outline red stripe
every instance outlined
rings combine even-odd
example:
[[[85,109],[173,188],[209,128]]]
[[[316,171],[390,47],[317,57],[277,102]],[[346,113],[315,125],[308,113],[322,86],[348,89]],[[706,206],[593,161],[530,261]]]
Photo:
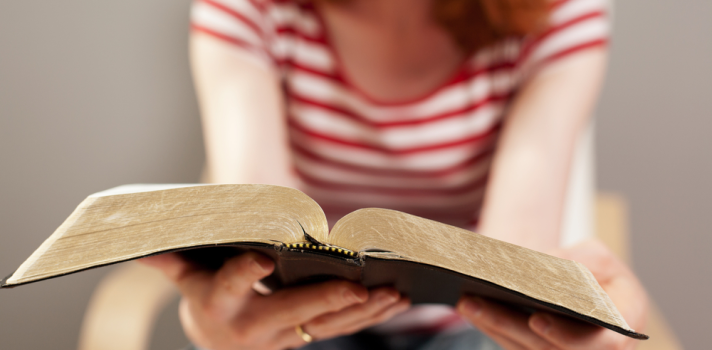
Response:
[[[466,80],[470,80],[475,78],[481,75],[489,73],[493,73],[502,70],[512,70],[516,68],[516,62],[511,62],[506,61],[494,63],[488,66],[473,70],[474,71],[468,71],[465,77]]]
[[[546,31],[538,36],[523,49],[518,61],[520,63],[527,59],[532,52],[544,42],[549,37],[556,33],[571,27],[582,22],[593,19],[605,17],[607,15],[602,11],[595,11],[580,16],[550,28]]]
[[[480,220],[479,215],[480,217],[479,213],[481,209],[482,208],[478,208],[478,212],[476,217],[472,219],[468,222],[469,230],[475,231],[478,225]]]
[[[327,166],[350,171],[362,174],[383,176],[396,177],[421,178],[435,178],[444,177],[466,169],[485,160],[493,154],[495,149],[493,145],[486,148],[486,149],[470,158],[463,160],[462,162],[446,168],[435,170],[405,170],[387,169],[364,166],[357,165],[323,157],[292,141],[291,148],[300,155]]]
[[[200,0],[201,2],[220,10],[227,14],[231,16],[250,27],[259,37],[263,37],[263,32],[259,25],[258,25],[250,19],[242,14],[220,3],[216,2],[212,0]]]
[[[252,51],[256,51],[263,54],[266,54],[265,51],[260,48],[255,46],[252,44],[238,38],[230,36],[224,34],[205,27],[200,26],[195,24],[191,24],[191,29],[195,31],[207,34],[216,38],[224,41],[241,47],[248,50]]]
[[[490,103],[508,100],[512,95],[511,91],[505,94],[489,96],[482,100],[475,102],[470,105],[457,110],[442,113],[426,118],[415,120],[403,120],[391,122],[378,122],[368,119],[354,111],[348,109],[323,102],[317,101],[304,96],[299,95],[300,91],[291,89],[288,94],[291,98],[300,102],[331,111],[353,120],[358,121],[364,124],[372,127],[383,128],[416,125],[420,125],[439,120],[457,117],[464,113],[470,113]],[[451,85],[467,81],[467,83],[483,74],[495,72],[501,70],[510,70],[516,67],[515,63],[505,62],[481,69],[465,74]],[[337,81],[352,89],[354,88],[337,75],[336,72],[332,73],[321,71],[301,65],[290,60],[286,60],[283,62],[289,62],[292,68],[299,71],[315,75]],[[437,92],[443,89],[438,87]]]
[[[277,34],[282,35],[293,35],[310,42],[316,43],[320,44],[325,45],[326,43],[323,37],[314,37],[310,36],[303,32],[299,31],[295,28],[290,26],[279,26],[275,28]]]
[[[342,67],[340,62],[331,49],[327,46],[327,49],[331,52],[334,59],[334,72],[329,72],[321,71],[292,62],[291,68],[303,72],[308,73],[338,81],[345,86],[373,105],[388,107],[395,107],[405,105],[414,104],[431,98],[445,89],[458,84],[468,83],[481,75],[492,73],[502,70],[512,70],[516,68],[516,62],[504,62],[476,70],[470,71],[463,67],[457,75],[447,82],[439,86],[426,95],[406,101],[393,102],[379,101],[375,100],[345,78],[341,71]],[[328,45],[327,44],[319,42],[321,44]]]
[[[336,106],[321,102],[299,95],[299,91],[290,91],[290,98],[301,103],[336,113],[340,117],[344,117],[348,119],[356,121],[369,127],[383,129],[397,127],[422,125],[442,120],[458,117],[466,118],[470,116],[465,114],[470,114],[492,103],[506,101],[512,96],[511,92],[500,95],[491,95],[481,100],[459,109],[441,113],[421,119],[411,120],[403,120],[384,122],[373,121],[354,111],[341,107]]]
[[[460,195],[480,189],[484,188],[488,178],[487,174],[461,186],[445,189],[427,189],[405,188],[398,188],[379,186],[375,186],[348,184],[344,184],[315,178],[296,169],[296,171],[302,181],[312,186],[325,189],[349,192],[366,193],[371,193],[400,196],[412,196],[419,197],[431,195]]]
[[[468,69],[472,67],[469,59],[463,62],[453,74],[450,79],[439,85],[426,94],[421,96],[400,101],[383,101],[373,97],[369,93],[350,83],[344,75],[342,62],[335,50],[326,40],[324,44],[331,53],[334,58],[338,77],[349,86],[349,88],[373,105],[391,107],[407,105],[411,105],[428,99],[439,93],[445,89],[463,82],[471,80],[480,75],[503,69],[512,69],[516,67],[514,62],[499,62],[495,64],[471,71]]]
[[[253,6],[262,12],[264,12],[265,8],[265,6],[264,2],[259,1],[255,0],[248,0]]]
[[[331,72],[317,69],[303,65],[294,61],[292,56],[290,57],[283,62],[289,63],[289,68],[300,71],[337,81],[342,82],[341,78],[335,72]]]
[[[580,44],[559,52],[546,58],[541,64],[547,64],[565,57],[577,52],[583,51],[587,49],[607,46],[609,40],[605,39],[596,40]]]
[[[363,143],[354,141],[346,140],[320,133],[306,128],[290,117],[287,124],[293,129],[306,135],[320,140],[351,147],[370,150],[392,155],[404,155],[445,149],[479,142],[495,134],[500,129],[502,122],[498,121],[488,129],[482,133],[458,140],[451,141],[432,145],[399,149],[386,148],[382,146]]]

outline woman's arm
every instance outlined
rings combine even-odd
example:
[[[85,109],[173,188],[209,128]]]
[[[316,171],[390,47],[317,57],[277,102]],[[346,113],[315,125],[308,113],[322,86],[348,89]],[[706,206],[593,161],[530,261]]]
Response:
[[[243,51],[205,34],[196,32],[191,35],[191,64],[202,117],[206,154],[205,182],[228,183],[263,183],[294,187],[294,181],[291,171],[282,93],[279,78],[275,69],[248,52]]]
[[[558,246],[561,222],[570,166],[576,142],[587,123],[601,84],[606,61],[606,49],[585,50],[551,64],[533,76],[519,92],[508,112],[492,168],[481,217],[480,233],[499,239],[540,251],[551,249]]]
[[[269,295],[262,295],[251,289],[254,284],[274,271],[275,265],[268,257],[249,252],[230,259],[216,272],[201,270],[187,262],[174,252],[142,259],[146,263],[160,269],[181,291],[180,319],[186,334],[197,346],[211,350],[232,349],[276,350],[300,347],[306,342],[295,330],[296,325],[318,340],[349,334],[382,322],[407,309],[411,302],[392,288],[385,287],[368,290],[362,286],[348,281],[331,281],[299,287],[281,289]],[[191,53],[196,85],[203,118],[207,156],[208,181],[232,183],[268,183],[288,186],[292,185],[281,93],[277,75],[270,67],[238,49],[204,34],[193,34],[191,38]]]
[[[458,311],[475,326],[488,335],[505,349],[563,349],[577,350],[592,349],[631,350],[636,348],[638,341],[604,328],[581,322],[566,317],[538,311],[532,315],[526,314],[503,306],[495,302],[473,297],[463,296],[458,304]],[[550,251],[551,255],[578,261],[587,267],[618,308],[626,321],[637,333],[645,330],[648,308],[648,300],[646,292],[632,271],[599,241],[589,240],[574,247]]]

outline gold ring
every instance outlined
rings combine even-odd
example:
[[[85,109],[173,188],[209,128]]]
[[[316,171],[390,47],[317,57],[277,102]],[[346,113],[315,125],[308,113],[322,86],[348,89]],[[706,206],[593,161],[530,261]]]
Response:
[[[298,325],[294,327],[296,332],[301,338],[301,339],[307,343],[311,343],[313,341],[313,337],[309,334],[304,331],[301,325]]]

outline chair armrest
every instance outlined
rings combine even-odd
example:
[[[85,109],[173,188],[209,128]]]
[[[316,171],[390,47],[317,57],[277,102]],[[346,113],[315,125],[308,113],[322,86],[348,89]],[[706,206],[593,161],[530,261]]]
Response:
[[[629,245],[627,204],[624,198],[616,194],[604,193],[599,193],[596,198],[596,235],[602,241],[620,258],[630,265],[630,252]],[[649,340],[639,342],[638,350],[682,350],[682,347],[653,300],[651,299],[646,332],[650,336]]]
[[[143,350],[148,348],[154,323],[165,306],[179,294],[172,285],[159,271],[136,262],[130,262],[121,265],[106,276],[100,283],[93,295],[86,311],[79,338],[79,350]]]

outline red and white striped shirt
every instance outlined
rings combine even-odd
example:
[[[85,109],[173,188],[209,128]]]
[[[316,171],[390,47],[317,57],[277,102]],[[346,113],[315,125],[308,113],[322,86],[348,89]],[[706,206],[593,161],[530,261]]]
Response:
[[[495,144],[508,103],[526,78],[546,64],[575,52],[607,44],[606,0],[563,0],[554,3],[548,30],[534,37],[514,38],[473,54],[449,80],[426,95],[409,101],[386,103],[372,99],[353,85],[344,75],[338,58],[328,40],[324,25],[313,5],[286,0],[196,0],[192,13],[192,28],[233,44],[279,71],[284,83],[289,133],[295,171],[302,183],[302,190],[322,205],[332,224],[336,218],[361,207],[384,207],[403,211],[462,227],[471,228],[477,221]]]

